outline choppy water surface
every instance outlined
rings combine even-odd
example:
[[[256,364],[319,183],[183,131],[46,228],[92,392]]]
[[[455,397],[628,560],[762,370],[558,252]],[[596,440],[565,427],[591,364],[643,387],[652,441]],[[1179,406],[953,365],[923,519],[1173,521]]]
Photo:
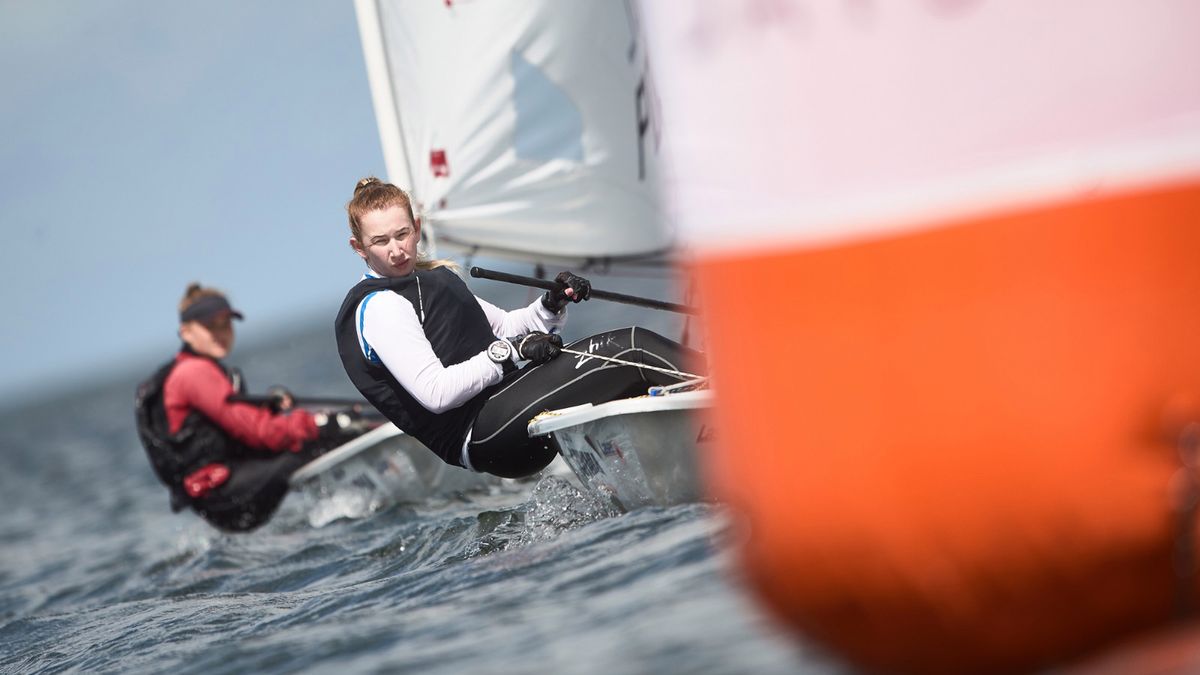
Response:
[[[840,668],[779,634],[731,579],[726,519],[718,508],[700,504],[616,514],[556,476],[500,487],[486,493],[386,509],[365,517],[311,526],[311,497],[290,496],[275,519],[256,534],[224,536],[190,514],[170,514],[165,490],[155,482],[132,428],[132,380],[0,415],[0,443],[6,463],[0,475],[4,506],[0,521],[0,672],[225,672],[618,673],[827,673]],[[261,391],[285,371],[292,388],[330,395],[347,393],[323,329],[230,361],[245,364],[253,389]],[[255,368],[272,381],[255,381]]]

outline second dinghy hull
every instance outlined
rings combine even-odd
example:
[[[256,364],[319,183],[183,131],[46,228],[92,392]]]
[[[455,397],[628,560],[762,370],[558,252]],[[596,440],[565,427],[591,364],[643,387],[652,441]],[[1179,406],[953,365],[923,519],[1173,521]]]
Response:
[[[370,511],[397,503],[419,503],[429,499],[482,490],[499,483],[499,479],[446,464],[417,440],[389,422],[344,444],[298,469],[290,478],[292,488],[328,496],[351,492],[366,497]]]

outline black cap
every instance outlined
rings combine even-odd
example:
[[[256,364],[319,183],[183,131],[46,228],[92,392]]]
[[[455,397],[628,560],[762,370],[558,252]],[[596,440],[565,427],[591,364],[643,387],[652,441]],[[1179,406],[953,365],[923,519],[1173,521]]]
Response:
[[[232,308],[226,298],[216,295],[209,295],[201,298],[190,305],[180,313],[180,322],[194,321],[203,321],[214,316],[223,311],[228,311],[232,317],[240,320],[244,318],[240,312]]]

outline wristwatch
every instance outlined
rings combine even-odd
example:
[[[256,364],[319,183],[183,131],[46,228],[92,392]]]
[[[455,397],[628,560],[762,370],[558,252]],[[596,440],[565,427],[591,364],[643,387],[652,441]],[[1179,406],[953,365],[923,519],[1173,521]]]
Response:
[[[511,343],[506,340],[497,340],[489,344],[486,351],[489,358],[494,362],[502,364],[508,361],[510,363],[513,349]]]

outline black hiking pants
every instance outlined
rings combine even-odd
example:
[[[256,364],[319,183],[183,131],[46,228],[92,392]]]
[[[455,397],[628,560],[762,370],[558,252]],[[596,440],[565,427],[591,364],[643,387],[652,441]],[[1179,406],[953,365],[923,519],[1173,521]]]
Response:
[[[590,403],[595,404],[646,394],[649,386],[673,384],[686,378],[647,369],[564,353],[549,362],[508,373],[476,418],[467,450],[467,459],[475,470],[510,478],[524,477],[540,471],[554,459],[555,451],[544,438],[529,438],[526,428],[530,420],[543,411]],[[699,353],[646,329],[631,327],[601,333],[567,345],[569,349],[617,358],[634,363],[698,374],[704,361]]]
[[[229,532],[246,532],[256,529],[268,521],[287,494],[291,474],[307,463],[348,439],[319,438],[305,444],[299,452],[277,452],[264,451],[224,462],[230,471],[229,479],[203,497],[191,501],[192,508],[208,522],[219,529]]]

